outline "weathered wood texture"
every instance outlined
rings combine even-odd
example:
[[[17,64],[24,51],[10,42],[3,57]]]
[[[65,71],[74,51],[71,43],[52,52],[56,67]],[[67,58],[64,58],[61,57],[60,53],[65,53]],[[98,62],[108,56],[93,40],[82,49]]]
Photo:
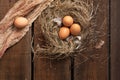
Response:
[[[109,31],[109,0],[94,0],[96,3],[97,5],[98,3],[99,7],[97,14],[97,24],[98,26],[96,27],[102,27],[102,25],[105,26],[105,27],[104,31],[106,35],[104,36],[102,40],[106,42],[105,43],[103,47],[102,48],[97,50],[95,49],[91,51],[85,53],[81,53],[79,56],[75,57],[74,66],[74,80],[108,80],[108,68],[109,56],[108,52],[109,54],[109,36],[108,38],[109,34],[108,35]]]
[[[34,61],[34,80],[40,80],[38,79],[43,80],[71,80],[71,65],[70,58],[62,60],[56,61],[58,60],[53,60],[41,58],[43,57],[41,56],[37,57],[36,57]],[[42,38],[40,31],[41,31],[40,28],[40,23],[39,25],[40,21],[38,20],[36,20],[34,24],[34,44],[35,46],[39,43],[41,44],[42,46],[41,42],[39,42],[38,41],[39,38]]]
[[[120,32],[120,0],[111,0],[111,80],[120,80],[120,41],[119,43],[120,39],[120,34],[119,36]]]
[[[5,55],[1,58],[3,59],[0,59],[0,80],[31,80],[31,49],[30,45],[31,46],[30,42],[31,38],[31,34],[29,31],[26,36],[18,43],[6,51]],[[0,0],[0,20],[4,17],[8,10],[13,6],[16,1],[19,1],[17,0]]]
[[[102,23],[104,18],[105,18],[105,23],[106,28],[104,29],[106,34],[103,38],[104,39],[101,39],[105,41],[105,45],[99,50],[95,50],[85,53],[78,55],[73,59],[69,58],[61,60],[53,60],[42,58],[41,56],[35,58],[33,63],[30,61],[32,61],[31,56],[31,31],[29,31],[25,37],[18,43],[6,51],[6,52],[2,59],[0,59],[0,80],[109,80],[108,77],[108,70],[109,54],[109,8],[109,2],[110,0],[94,0],[99,3],[99,8],[97,16],[97,21],[98,27],[101,26]],[[118,6],[120,1],[116,0],[111,0],[112,5],[111,4],[112,14],[110,15],[111,17],[111,65],[111,80],[118,80],[120,79],[119,74],[119,70],[120,64],[119,66],[120,61],[119,56],[119,36],[117,36],[119,33],[119,18],[116,16],[118,15],[120,11],[118,9],[120,8],[116,6]],[[4,17],[5,13],[10,9],[17,0],[0,0],[0,20]],[[37,19],[34,23],[34,29],[32,34],[34,34],[34,45],[37,45],[38,41],[38,37],[42,37],[40,33],[40,21]],[[30,64],[32,63],[33,65]]]

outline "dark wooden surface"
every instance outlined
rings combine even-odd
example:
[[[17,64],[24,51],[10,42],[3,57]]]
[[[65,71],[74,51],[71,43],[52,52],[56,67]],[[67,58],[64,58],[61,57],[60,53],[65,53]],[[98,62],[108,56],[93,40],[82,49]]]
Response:
[[[120,0],[112,0],[111,3],[111,80],[120,80],[120,44],[119,39],[120,41],[120,34],[119,36],[120,32],[120,9],[119,11],[120,5]]]
[[[96,0],[100,3],[100,7],[101,9],[97,15],[97,23],[100,27],[100,23],[101,24],[103,19],[106,17],[106,29],[105,27],[106,36],[102,38],[105,42],[105,45],[99,50],[94,50],[86,53],[82,53],[85,55],[78,55],[74,58],[69,58],[62,60],[52,60],[40,58],[41,57],[37,58],[32,62],[31,47],[31,36],[32,38],[31,31],[33,29],[30,29],[30,30],[24,38],[18,43],[6,51],[6,52],[2,59],[0,59],[0,80],[120,80],[119,72],[120,68],[120,54],[119,46],[120,48],[119,38],[120,40],[119,31],[120,33],[119,24],[120,26],[119,20],[119,16],[120,12],[119,9],[120,1],[118,0]],[[17,0],[0,0],[0,20],[4,17],[6,12],[10,9]],[[38,19],[34,22],[33,28],[34,26],[34,29],[32,35],[34,32],[34,45],[36,45],[38,41],[36,37],[40,36],[39,31],[39,27],[40,27]],[[109,9],[110,11],[112,13],[109,13]],[[109,6],[109,2],[111,3]],[[109,33],[110,30],[110,35]],[[91,55],[86,55],[89,54]],[[110,10],[109,8],[110,6]],[[109,22],[110,20],[110,24]],[[110,56],[109,54],[110,52]]]
[[[81,53],[79,56],[75,57],[74,66],[74,76],[75,80],[108,80],[108,76],[109,72],[108,74],[109,58],[109,39],[108,35],[109,31],[109,19],[108,21],[109,17],[109,0],[95,0],[97,5],[98,3],[99,5],[99,7],[97,15],[97,24],[98,26],[96,27],[102,27],[101,23],[102,24],[104,24],[102,25],[106,27],[104,28],[105,36],[103,36],[102,40],[106,42],[105,43],[104,46],[100,49],[95,50],[97,49],[95,49],[91,51],[89,51],[85,53]]]
[[[0,80],[31,80],[31,49],[30,45],[31,46],[30,42],[31,38],[31,35],[30,30],[25,37],[18,43],[6,51],[5,55],[1,58],[3,59],[0,59]],[[19,1],[17,0],[0,0],[0,20],[4,17],[7,12],[13,5],[16,1]]]

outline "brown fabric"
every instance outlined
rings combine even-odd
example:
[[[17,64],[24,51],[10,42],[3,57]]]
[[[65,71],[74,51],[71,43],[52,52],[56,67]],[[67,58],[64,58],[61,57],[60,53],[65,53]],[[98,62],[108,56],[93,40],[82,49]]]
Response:
[[[19,0],[8,12],[5,16],[0,22],[0,59],[2,56],[6,50],[6,49],[10,47],[16,43],[22,39],[20,38],[23,38],[27,31],[28,33],[29,29],[29,28],[34,20],[38,17],[41,13],[53,0]],[[24,28],[24,29],[19,30],[14,27],[13,22],[15,18],[16,17],[18,16],[22,16],[27,17],[27,18],[29,21],[29,25]]]

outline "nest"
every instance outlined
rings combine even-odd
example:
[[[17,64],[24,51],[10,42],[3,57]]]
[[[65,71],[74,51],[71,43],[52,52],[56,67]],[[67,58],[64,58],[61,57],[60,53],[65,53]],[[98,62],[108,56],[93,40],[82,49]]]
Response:
[[[44,42],[44,45],[39,45],[38,43],[36,50],[36,55],[42,55],[42,56],[54,59],[58,59],[63,58],[77,54],[83,52],[81,51],[85,51],[93,49],[100,41],[101,35],[102,35],[96,24],[96,14],[98,7],[98,5],[94,5],[94,1],[92,0],[54,0],[51,5],[42,12],[38,19],[39,19],[40,22],[39,22],[41,30],[41,32],[43,36],[43,38],[41,38],[40,37],[39,42]],[[73,17],[74,18],[74,22],[79,24],[82,26],[82,30],[79,36],[71,36],[69,37],[65,40],[61,40],[58,35],[58,32],[60,28],[59,26],[61,25],[61,20],[65,15],[69,15]]]

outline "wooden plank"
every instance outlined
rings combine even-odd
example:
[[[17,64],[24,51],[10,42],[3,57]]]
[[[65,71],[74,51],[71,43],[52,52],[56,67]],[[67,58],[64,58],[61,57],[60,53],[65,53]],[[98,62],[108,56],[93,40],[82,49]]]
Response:
[[[70,77],[71,79],[70,72],[70,63],[69,59],[67,60],[68,59],[64,60],[56,61],[56,60],[42,59],[39,58],[36,62],[35,60],[34,66],[34,70],[35,68],[34,73],[34,80],[40,80],[38,79],[43,80],[71,80]]]
[[[111,16],[110,14],[111,20],[111,80],[120,80],[120,71],[119,73],[120,69],[120,48],[119,50],[120,46],[120,41],[119,43],[120,38],[119,33],[120,35],[120,21],[119,23],[120,19],[120,15],[119,17],[120,13],[119,7],[120,5],[120,0],[111,0]]]
[[[105,35],[102,40],[106,41],[105,42],[104,46],[101,49],[90,51],[86,53],[82,53],[76,57],[75,56],[74,65],[75,63],[74,68],[74,80],[108,80],[108,68],[109,54],[108,56],[109,50],[109,41],[108,34],[109,28],[108,30],[109,26],[109,19],[108,21],[109,17],[109,0],[94,0],[99,4],[99,8],[101,9],[98,10],[97,19],[97,25],[100,26],[104,20],[104,18],[106,18],[106,22],[104,22],[108,24],[105,25],[106,27],[104,31],[106,33],[106,37]]]
[[[18,43],[12,47],[7,50],[5,54],[2,58],[1,60],[0,58],[0,80],[31,80],[31,49],[30,45],[31,46],[30,42],[31,38],[31,32],[29,31],[25,37]],[[0,0],[0,20],[4,17],[7,12],[13,5],[16,1],[19,1],[17,0]]]
[[[34,80],[71,80],[71,73],[70,66],[71,68],[71,63],[69,58],[62,60],[53,60],[40,58],[43,56],[38,56],[40,57],[36,57],[34,61]],[[34,36],[34,43],[35,47],[38,43],[43,44],[39,42],[38,39],[39,38],[41,37],[42,39],[41,35],[40,30],[41,32],[40,27],[40,26],[39,22],[41,21],[37,20],[36,20],[34,24],[34,33],[35,31]]]

